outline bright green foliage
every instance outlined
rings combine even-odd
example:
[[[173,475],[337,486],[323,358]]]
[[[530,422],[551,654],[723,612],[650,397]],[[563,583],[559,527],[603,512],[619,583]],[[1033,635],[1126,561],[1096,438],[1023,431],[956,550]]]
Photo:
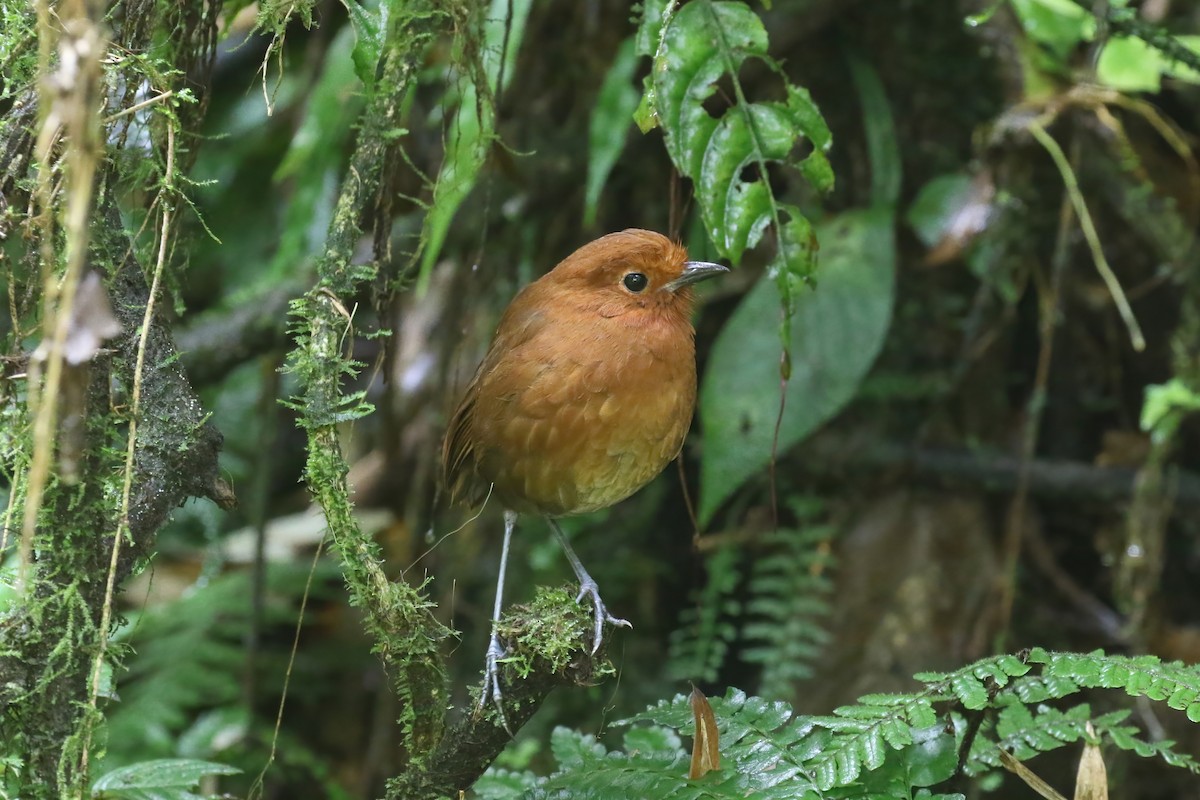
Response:
[[[747,294],[724,327],[714,346],[701,383],[699,403],[705,438],[698,515],[706,523],[726,499],[747,480],[761,472],[775,452],[785,452],[837,412],[850,400],[880,350],[890,323],[894,289],[895,253],[892,211],[882,208],[848,212],[819,226],[818,235],[822,245],[822,275],[819,289],[798,298],[790,332],[791,376],[786,385],[782,417],[776,400],[780,392],[779,345],[774,328],[763,322],[778,316],[781,300],[777,282],[764,278]]]
[[[1051,72],[1067,72],[1072,52],[1083,44],[1094,40],[1097,32],[1096,19],[1086,6],[1072,0],[1009,0],[1028,38],[1044,49],[1048,57],[1031,59],[1037,68]],[[1161,42],[1151,42],[1134,36],[1113,35],[1105,42],[1096,65],[1096,81],[1101,85],[1124,92],[1159,92],[1164,77],[1195,83],[1200,82],[1200,73],[1175,60],[1160,48]],[[1169,36],[1163,32],[1161,38],[1179,51],[1195,53],[1200,52],[1200,36]]]
[[[1132,657],[1108,656],[1099,651],[1087,654],[1057,653],[1034,648],[1029,655],[1029,662],[1044,664],[1043,673],[1053,677],[1065,677],[1086,688],[1121,688],[1132,696],[1143,696],[1156,701],[1166,701],[1169,707],[1185,711],[1192,722],[1200,722],[1200,666],[1183,664],[1179,662],[1163,662],[1153,656],[1147,655]]]
[[[1082,41],[1090,40],[1094,37],[1096,28],[1095,19],[1089,11],[1071,0],[1010,0],[1013,8],[1028,36],[1049,49],[1058,58],[1063,59]]]
[[[376,79],[376,70],[381,56],[387,44],[386,39],[390,17],[401,10],[398,0],[383,0],[369,7],[360,4],[355,0],[342,0],[348,12],[352,23],[354,44],[351,54],[354,71],[358,78],[367,89],[373,91]]]
[[[731,691],[722,698],[709,698],[719,729],[721,768],[696,781],[688,779],[689,752],[679,738],[694,734],[693,714],[688,697],[681,694],[617,725],[650,724],[625,731],[622,749],[613,750],[588,735],[557,728],[550,743],[559,768],[544,780],[529,772],[492,772],[479,783],[481,796],[491,798],[710,798],[893,799],[962,797],[930,792],[955,774],[968,713],[987,713],[965,764],[968,774],[977,777],[999,766],[999,746],[1023,760],[1087,739],[1089,721],[1100,739],[1139,756],[1162,758],[1166,763],[1195,772],[1200,766],[1192,757],[1172,751],[1170,742],[1144,742],[1124,710],[1094,716],[1086,703],[1060,710],[1039,704],[1044,700],[1076,694],[1086,687],[1123,688],[1132,695],[1164,700],[1176,707],[1193,709],[1200,669],[1177,664],[1165,664],[1154,658],[1056,653],[1034,650],[1026,659],[1007,654],[984,659],[952,672],[917,675],[925,685],[915,692],[867,695],[825,717],[794,716],[789,705]]]
[[[833,186],[833,174],[825,154],[831,144],[830,132],[808,92],[785,81],[786,101],[749,103],[737,74],[747,59],[758,59],[782,76],[777,64],[769,57],[767,34],[758,16],[745,3],[701,0],[684,5],[664,22],[651,73],[653,96],[647,98],[655,119],[663,127],[667,149],[677,168],[692,181],[707,233],[721,254],[737,264],[746,250],[756,245],[769,225],[774,228],[779,246],[770,267],[785,309],[790,312],[798,288],[814,271],[816,243],[810,224],[797,207],[780,202],[766,177],[769,163],[775,162],[796,168],[813,187],[822,193]],[[713,117],[702,107],[724,75],[732,81],[737,102],[718,119]],[[810,142],[813,150],[801,159],[793,155],[803,140]],[[652,26],[658,21],[647,12],[646,23]],[[755,173],[749,180],[743,176],[748,169]]]
[[[185,741],[198,745],[204,739],[201,728],[222,727],[225,731],[246,726],[241,683],[245,666],[245,638],[251,624],[250,573],[244,572],[221,575],[174,602],[146,610],[119,639],[131,645],[134,653],[128,660],[127,670],[119,676],[116,695],[119,699],[110,710],[107,727],[109,745],[105,766],[123,766],[150,756],[193,755],[203,757],[222,757],[199,747],[188,752],[182,747]],[[262,624],[290,626],[295,624],[295,609],[291,599],[303,593],[309,570],[300,568],[280,569],[277,565],[269,574],[269,597],[279,599],[266,604]],[[214,712],[197,720],[198,712],[207,709]]]
[[[323,247],[336,195],[337,177],[342,167],[344,145],[351,132],[348,122],[360,109],[359,86],[350,55],[357,47],[353,28],[344,26],[336,35],[330,45],[324,68],[307,98],[303,118],[274,177],[277,182],[292,181],[292,193],[284,215],[283,227],[269,272],[279,280],[295,273],[298,266],[312,261]]]
[[[112,771],[95,781],[92,787],[93,796],[97,798],[112,798],[116,800],[193,800],[199,796],[188,791],[208,775],[227,775],[239,773],[237,769],[221,764],[191,759],[162,759],[138,763]]]
[[[1177,376],[1165,383],[1147,386],[1140,424],[1142,430],[1150,433],[1157,440],[1171,438],[1184,418],[1200,411],[1200,394],[1184,380]]]

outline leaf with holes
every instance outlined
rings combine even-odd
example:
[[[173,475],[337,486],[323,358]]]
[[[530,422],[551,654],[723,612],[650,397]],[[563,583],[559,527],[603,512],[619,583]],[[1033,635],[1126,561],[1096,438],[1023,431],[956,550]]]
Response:
[[[767,34],[758,16],[745,3],[694,0],[670,17],[657,50],[651,84],[655,112],[664,130],[668,152],[676,166],[693,181],[707,234],[723,256],[737,264],[745,251],[756,245],[769,225],[774,227],[780,243],[770,271],[777,277],[784,307],[790,309],[794,288],[814,270],[816,249],[809,223],[796,207],[780,202],[768,178],[768,166],[773,162],[796,168],[817,191],[825,191],[832,187],[833,174],[825,154],[832,143],[829,130],[807,91],[786,83],[786,101],[748,102],[737,75],[746,60],[755,58],[782,76],[778,66],[769,56]],[[717,91],[716,82],[727,75],[732,82],[736,103],[715,119],[702,105]],[[812,146],[803,157],[796,155],[806,142]]]

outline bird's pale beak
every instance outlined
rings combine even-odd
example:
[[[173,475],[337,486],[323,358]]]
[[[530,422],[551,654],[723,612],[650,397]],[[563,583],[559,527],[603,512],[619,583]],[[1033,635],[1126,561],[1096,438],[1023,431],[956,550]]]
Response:
[[[727,267],[714,263],[708,262],[690,261],[684,263],[684,270],[680,276],[664,285],[664,289],[673,292],[681,288],[729,271]]]

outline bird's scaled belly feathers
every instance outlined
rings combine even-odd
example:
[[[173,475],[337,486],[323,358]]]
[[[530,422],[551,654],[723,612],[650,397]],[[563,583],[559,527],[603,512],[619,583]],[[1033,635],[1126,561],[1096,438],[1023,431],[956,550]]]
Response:
[[[482,445],[478,465],[479,478],[494,484],[495,494],[504,507],[556,516],[591,512],[623,500],[654,478],[678,454],[690,424],[695,398],[694,356],[674,360],[671,367],[645,350],[615,370],[609,361],[544,364],[531,381],[476,417],[478,443]]]

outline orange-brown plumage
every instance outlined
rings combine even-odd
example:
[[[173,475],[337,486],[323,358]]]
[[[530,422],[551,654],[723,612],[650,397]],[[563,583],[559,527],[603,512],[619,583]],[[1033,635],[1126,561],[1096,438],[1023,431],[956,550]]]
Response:
[[[558,516],[596,511],[624,499],[655,477],[679,452],[693,414],[696,391],[694,336],[690,319],[693,303],[690,285],[664,289],[684,274],[687,250],[655,232],[633,229],[608,235],[580,248],[548,273],[518,293],[503,316],[489,350],[453,416],[443,450],[443,474],[453,499],[474,505],[490,492],[508,510]],[[622,281],[633,272],[646,275],[647,286],[633,293]]]
[[[696,393],[692,283],[725,270],[717,264],[687,261],[686,249],[655,232],[633,229],[605,236],[580,248],[518,294],[504,313],[489,349],[451,419],[442,452],[443,480],[454,500],[475,506],[489,495],[505,509],[505,527],[481,705],[489,695],[500,705],[499,662],[504,653],[498,632],[507,555],[518,512],[546,515],[580,582],[579,600],[592,597],[594,615],[593,652],[600,647],[604,624],[630,624],[609,614],[595,585],[553,518],[601,509],[628,497],[655,477],[680,451],[692,418]]]

